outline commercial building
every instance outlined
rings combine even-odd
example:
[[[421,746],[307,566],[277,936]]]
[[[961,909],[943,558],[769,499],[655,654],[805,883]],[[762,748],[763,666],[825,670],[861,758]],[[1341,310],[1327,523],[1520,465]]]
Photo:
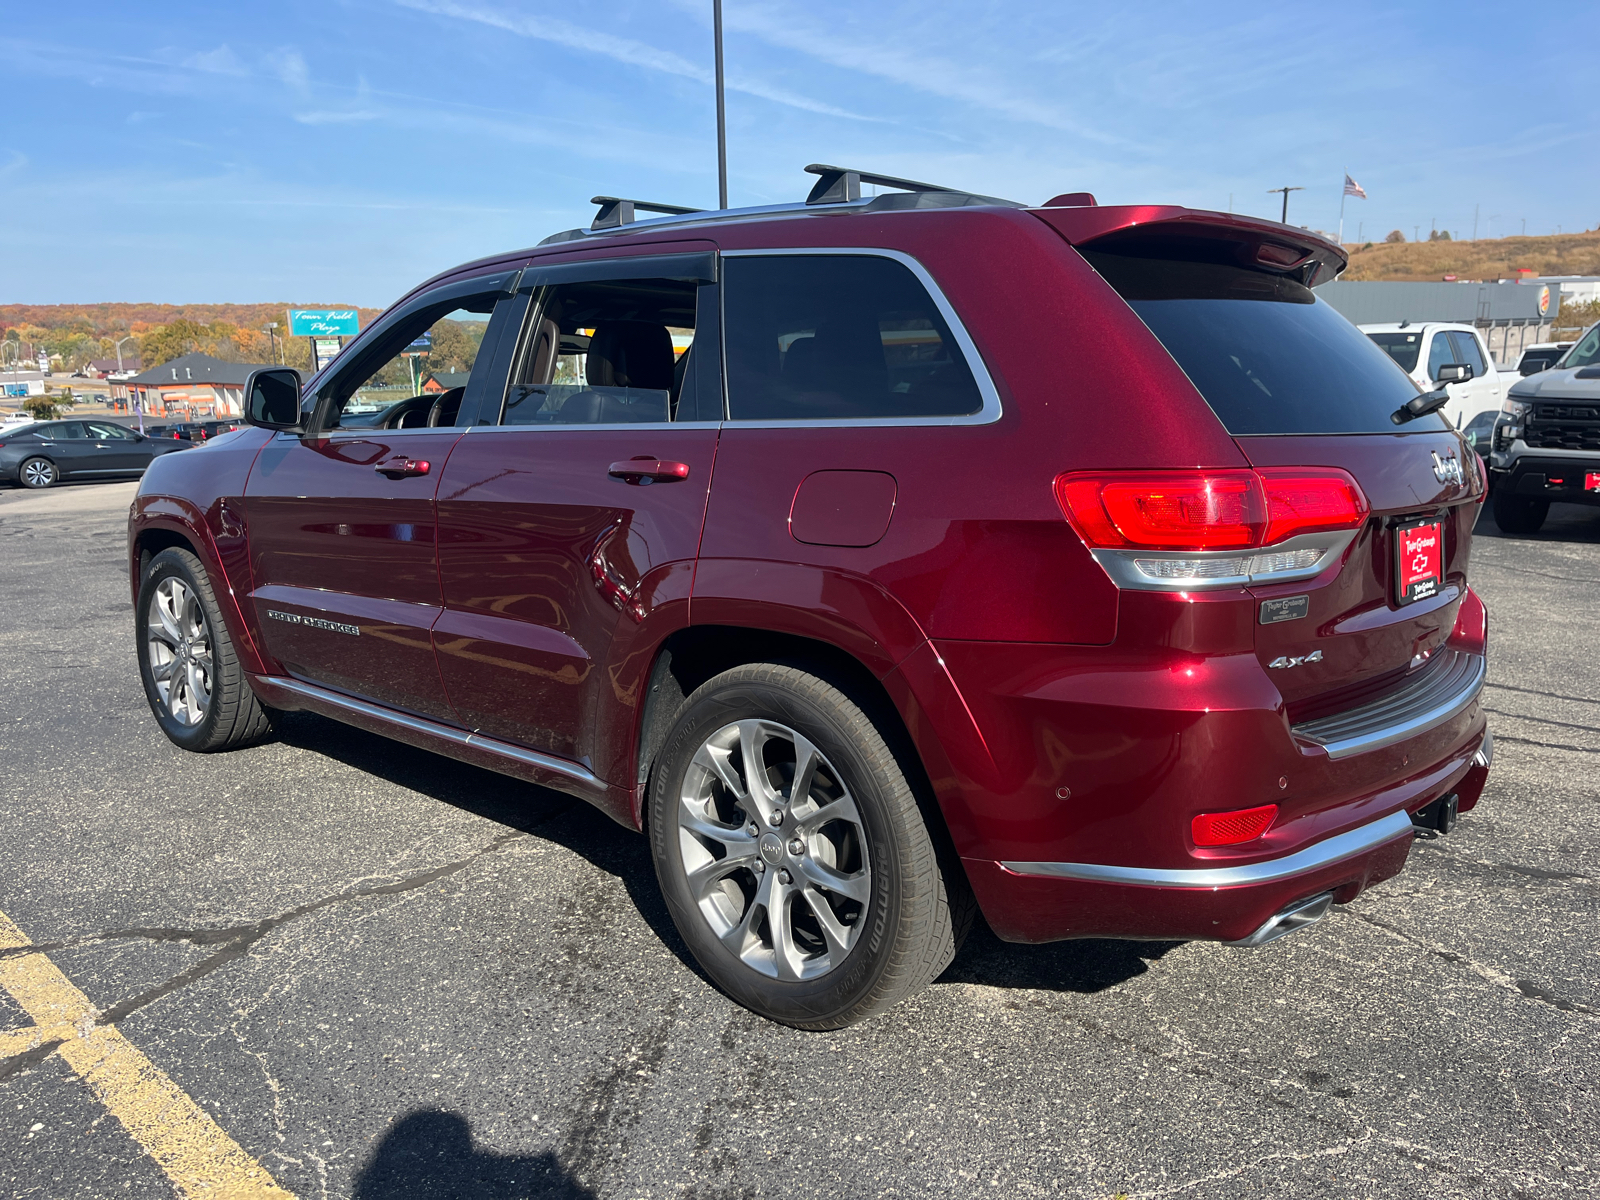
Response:
[[[1496,363],[1507,366],[1517,363],[1525,346],[1548,340],[1564,293],[1553,283],[1520,284],[1515,282],[1405,282],[1336,280],[1318,287],[1315,293],[1355,324],[1446,322],[1473,325],[1482,331]]]
[[[191,353],[149,369],[128,379],[111,381],[111,398],[114,406],[129,411],[141,411],[148,416],[177,418],[189,420],[242,416],[243,412],[243,387],[251,372],[268,364],[226,362],[202,353]]]

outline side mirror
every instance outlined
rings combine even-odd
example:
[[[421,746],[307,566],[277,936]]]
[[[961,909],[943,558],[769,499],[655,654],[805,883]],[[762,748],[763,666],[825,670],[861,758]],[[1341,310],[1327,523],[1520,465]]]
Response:
[[[1451,363],[1441,366],[1436,377],[1436,382],[1443,384],[1462,382],[1472,379],[1474,373],[1471,365],[1463,363]]]
[[[251,425],[276,430],[298,430],[301,426],[300,403],[300,378],[297,371],[287,368],[262,368],[251,373],[246,384],[245,420]]]

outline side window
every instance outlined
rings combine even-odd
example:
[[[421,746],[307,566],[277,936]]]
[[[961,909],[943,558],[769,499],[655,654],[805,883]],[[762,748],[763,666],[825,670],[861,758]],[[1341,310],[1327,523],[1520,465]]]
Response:
[[[504,425],[622,424],[721,419],[720,399],[698,384],[718,378],[716,370],[697,371],[697,354],[716,351],[715,287],[681,280],[635,279],[576,282],[549,287],[538,297],[501,417]]]
[[[1462,331],[1452,331],[1450,335],[1458,356],[1453,361],[1470,365],[1473,369],[1475,379],[1481,379],[1485,377],[1487,369],[1476,335]]]
[[[386,330],[349,369],[337,376],[331,384],[332,400],[322,428],[366,428],[399,429],[455,426],[467,385],[479,360],[479,354],[498,295],[456,300],[418,310]]]
[[[90,436],[83,422],[75,421],[56,423],[49,428],[49,436],[56,440],[86,439]]]
[[[91,436],[99,440],[135,440],[134,435],[122,426],[109,423],[97,422],[91,422],[88,426]]]
[[[1461,360],[1455,358],[1455,349],[1452,345],[1448,331],[1434,334],[1430,345],[1428,361],[1428,378],[1437,381],[1441,367]]]
[[[983,400],[968,364],[934,301],[911,270],[890,258],[864,255],[774,255],[725,258],[724,273],[729,412],[731,420],[791,420],[957,416],[980,412]]]

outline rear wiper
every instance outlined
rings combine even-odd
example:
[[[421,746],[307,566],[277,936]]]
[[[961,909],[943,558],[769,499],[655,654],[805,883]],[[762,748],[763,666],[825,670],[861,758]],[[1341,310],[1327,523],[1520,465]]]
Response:
[[[1450,397],[1446,388],[1441,387],[1432,391],[1419,394],[1390,415],[1393,424],[1400,425],[1438,410],[1448,403]]]

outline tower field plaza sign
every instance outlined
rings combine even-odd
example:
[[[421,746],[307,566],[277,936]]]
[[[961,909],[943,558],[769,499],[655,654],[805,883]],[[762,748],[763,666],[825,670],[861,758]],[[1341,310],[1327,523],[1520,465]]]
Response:
[[[319,310],[288,310],[290,336],[326,337],[337,336],[353,336],[359,332],[358,311],[354,308],[336,308]]]

